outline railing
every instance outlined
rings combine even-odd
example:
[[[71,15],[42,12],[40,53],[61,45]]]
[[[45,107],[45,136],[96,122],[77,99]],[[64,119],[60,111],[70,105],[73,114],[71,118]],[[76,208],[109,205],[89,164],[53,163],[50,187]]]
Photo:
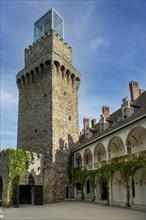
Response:
[[[144,156],[146,159],[146,150],[143,150],[143,151],[132,153],[121,156],[114,158],[108,159],[110,160],[104,160],[102,161],[89,164],[85,164],[84,166],[81,166],[80,165],[81,169],[85,169],[89,170],[101,168],[102,166],[111,162],[114,160],[117,160],[117,162],[128,161],[135,159],[133,158],[138,158],[140,156]]]
[[[92,163],[90,164],[85,164],[84,167],[85,169],[89,170],[93,169],[93,164]]]

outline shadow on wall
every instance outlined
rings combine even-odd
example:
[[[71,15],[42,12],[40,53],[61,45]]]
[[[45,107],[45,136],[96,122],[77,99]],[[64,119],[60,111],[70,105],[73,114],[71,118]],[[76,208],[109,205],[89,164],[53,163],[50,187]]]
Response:
[[[65,200],[63,199],[68,198],[71,196],[71,192],[68,178],[67,173],[68,160],[68,156],[72,147],[74,146],[74,143],[72,138],[71,135],[68,135],[68,145],[61,137],[59,140],[59,144],[58,149],[57,149],[55,154],[55,158],[54,162],[51,163],[46,166],[44,170],[44,202],[46,203],[51,202],[55,202]]]
[[[59,147],[56,151],[55,157],[55,161],[56,163],[60,163],[64,164],[65,162],[65,165],[68,159],[68,156],[70,152],[70,150],[74,147],[76,143],[75,144],[72,137],[69,133],[68,135],[68,144],[66,143],[65,142],[61,137],[59,140]]]

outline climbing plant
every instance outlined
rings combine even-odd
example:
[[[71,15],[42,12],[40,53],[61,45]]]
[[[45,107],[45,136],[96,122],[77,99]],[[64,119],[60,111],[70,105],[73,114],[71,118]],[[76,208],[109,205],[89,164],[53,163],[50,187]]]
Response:
[[[143,156],[139,156],[141,157],[136,158],[138,157],[133,158],[133,160],[125,161],[120,162],[118,165],[123,181],[126,188],[127,205],[128,208],[130,205],[130,177],[134,178],[133,177],[133,176],[138,169],[142,167],[145,168],[146,168],[146,158]]]
[[[8,149],[7,148],[6,153],[8,157],[8,161],[7,165],[8,171],[8,185],[9,197],[10,205],[16,204],[17,194],[17,189],[21,175],[27,170],[28,166],[28,162],[30,159],[30,157],[28,153],[24,151],[20,150],[10,149]]]
[[[72,178],[73,174],[73,155],[71,154],[69,154],[68,157],[67,172],[67,175],[69,179],[69,182],[72,183],[72,182],[73,178],[72,180],[73,176]]]
[[[95,199],[95,186],[96,188],[95,179],[96,175],[99,174],[104,178],[105,184],[107,189],[108,203],[109,205],[109,180],[112,179],[113,175],[116,170],[119,170],[121,174],[123,181],[124,184],[126,188],[127,200],[127,206],[130,206],[130,187],[129,183],[130,181],[130,177],[134,177],[133,176],[138,169],[142,167],[146,169],[146,158],[143,156],[138,156],[140,157],[132,156],[134,157],[129,160],[128,159],[128,155],[124,155],[126,156],[117,157],[110,160],[109,163],[104,163],[100,168],[92,170],[83,169],[79,168],[72,168],[73,170],[72,176],[72,180],[75,184],[78,180],[81,184],[81,199],[83,199],[85,198],[84,191],[85,190],[83,190],[86,183],[87,177],[89,178],[90,182],[90,184],[93,196],[93,202]]]

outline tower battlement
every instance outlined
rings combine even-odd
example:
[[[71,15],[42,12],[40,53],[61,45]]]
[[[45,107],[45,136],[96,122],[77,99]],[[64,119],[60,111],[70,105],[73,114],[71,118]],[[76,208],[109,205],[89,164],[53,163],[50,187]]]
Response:
[[[29,85],[41,80],[47,76],[47,70],[51,69],[51,67],[55,68],[59,77],[68,84],[69,87],[70,85],[74,88],[77,88],[78,90],[80,83],[80,75],[76,69],[72,67],[72,68],[69,69],[63,65],[62,65],[57,61],[51,62],[50,60],[46,60],[46,61],[41,63],[33,68],[25,68],[18,73],[16,78],[16,82],[18,86],[18,88],[27,86],[28,85]]]
[[[37,61],[41,58],[46,54],[53,52],[59,55],[60,56],[62,56],[63,59],[70,64],[72,64],[72,48],[63,38],[62,39],[58,33],[56,33],[53,29],[39,39],[27,48],[25,50],[25,67],[27,67],[31,64]],[[60,53],[61,51],[61,54]]]

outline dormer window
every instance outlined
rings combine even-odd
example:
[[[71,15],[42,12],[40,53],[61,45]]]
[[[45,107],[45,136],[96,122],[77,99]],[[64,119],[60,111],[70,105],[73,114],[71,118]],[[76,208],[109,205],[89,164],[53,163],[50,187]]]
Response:
[[[123,111],[123,116],[126,120],[127,116],[127,108],[124,108]]]

